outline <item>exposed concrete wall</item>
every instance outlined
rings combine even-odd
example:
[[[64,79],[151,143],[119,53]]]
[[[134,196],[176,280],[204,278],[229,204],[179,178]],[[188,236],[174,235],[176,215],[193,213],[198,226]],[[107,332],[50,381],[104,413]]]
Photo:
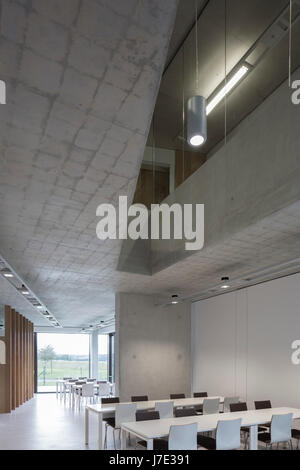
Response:
[[[157,299],[152,296],[119,293],[116,297],[116,390],[122,400],[128,400],[132,395],[147,394],[150,399],[159,399],[168,398],[171,393],[184,393],[189,394],[190,388],[190,304],[181,304],[164,307],[155,305]]]

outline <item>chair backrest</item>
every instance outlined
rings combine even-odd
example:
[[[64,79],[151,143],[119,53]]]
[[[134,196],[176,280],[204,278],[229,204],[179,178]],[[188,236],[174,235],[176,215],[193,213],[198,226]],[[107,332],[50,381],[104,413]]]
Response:
[[[226,412],[230,411],[230,404],[238,403],[239,401],[239,397],[225,397],[224,400],[224,412]]]
[[[206,392],[196,392],[193,394],[194,398],[199,398],[204,397],[202,398],[208,397],[208,393]]]
[[[68,381],[71,383],[75,383],[78,381],[75,379],[69,379]]]
[[[119,403],[120,401],[119,397],[115,397],[103,398],[102,396],[101,400],[101,404],[108,404],[115,403]]]
[[[168,447],[169,450],[197,450],[197,423],[190,423],[192,424],[178,425],[173,425],[170,427]]]
[[[256,410],[272,408],[271,402],[270,400],[266,400],[264,401],[254,401],[255,408]]]
[[[229,405],[231,413],[232,412],[238,412],[247,411],[247,403],[245,402],[240,402],[238,403],[232,403]]]
[[[63,380],[70,380],[73,378],[71,377],[63,377]]]
[[[99,396],[108,396],[110,393],[110,386],[108,382],[100,382],[102,383],[98,383],[98,392]]]
[[[93,397],[94,395],[94,384],[92,383],[88,384],[86,383],[82,385],[82,394],[81,392],[82,397]]]
[[[219,413],[220,399],[218,398],[214,398],[216,399],[204,399],[203,404],[203,414],[214,414]]]
[[[79,381],[75,381],[75,385],[82,385],[87,383],[85,381],[77,380]]]
[[[286,414],[274,415],[273,414],[271,422],[271,443],[280,442],[285,442],[291,440],[291,428],[293,416],[293,413]]]
[[[117,428],[119,428],[122,423],[131,422],[135,421],[135,415],[137,407],[136,403],[118,403],[117,405],[116,403],[115,418],[115,423]]]
[[[140,421],[153,420],[160,419],[160,415],[158,411],[137,411],[135,417],[136,415],[136,421]]]
[[[89,378],[91,379],[87,379],[87,383],[94,382],[96,382],[96,379]]]
[[[78,377],[79,380],[87,380],[87,377]]]
[[[185,394],[184,393],[180,393],[178,394],[170,394],[170,398],[171,400],[178,399],[183,399],[185,398]]]
[[[131,396],[131,401],[134,402],[144,401],[148,401],[148,397],[147,395],[144,395],[140,396]]]
[[[241,427],[242,419],[235,419],[233,420],[227,420],[219,421],[217,425],[216,436],[216,450],[234,450],[240,448],[240,431]]]
[[[160,419],[173,418],[174,401],[169,401],[167,402],[159,402],[155,403],[155,411],[159,412]]]
[[[175,415],[175,417],[184,417],[193,416],[197,415],[196,411],[194,407],[188,407],[184,408],[176,408],[174,413]]]

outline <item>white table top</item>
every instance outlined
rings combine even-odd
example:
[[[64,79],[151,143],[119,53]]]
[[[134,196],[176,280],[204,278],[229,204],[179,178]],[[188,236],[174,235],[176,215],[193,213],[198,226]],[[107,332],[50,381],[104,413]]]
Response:
[[[204,398],[200,397],[198,398],[190,398],[178,399],[170,400],[172,399],[164,400],[156,400],[135,402],[137,405],[137,410],[143,410],[154,409],[157,402],[168,402],[172,401],[174,403],[174,407],[186,407],[191,406],[202,405],[205,399],[213,399],[220,398],[220,403],[224,403],[224,397],[208,397]],[[97,413],[110,413],[115,412],[116,407],[116,403],[110,403],[108,404],[103,404],[87,405],[88,410]],[[131,402],[121,402],[124,403],[133,403]]]
[[[151,439],[164,437],[169,435],[170,426],[173,425],[196,423],[198,424],[198,432],[213,431],[217,426],[218,421],[223,420],[230,420],[242,418],[242,426],[262,425],[270,422],[273,415],[280,414],[293,413],[293,419],[300,418],[300,409],[284,407],[280,408],[275,408],[260,410],[252,410],[241,412],[236,412],[220,414],[202,415],[187,417],[177,418],[161,419],[157,420],[122,423],[121,428],[125,431],[130,432],[146,440]]]

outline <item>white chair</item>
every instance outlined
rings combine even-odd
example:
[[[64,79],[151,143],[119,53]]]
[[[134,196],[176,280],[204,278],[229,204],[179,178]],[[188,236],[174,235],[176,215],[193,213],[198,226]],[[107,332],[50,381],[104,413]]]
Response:
[[[216,437],[216,450],[234,450],[239,449],[241,444],[240,439],[240,435],[242,419],[236,419],[230,420],[219,421],[217,426]]]
[[[89,398],[90,403],[92,401],[94,401],[95,394],[94,393],[94,383],[86,383],[81,385],[83,386],[79,389],[75,389],[75,395],[77,395],[79,408],[80,410],[81,400],[84,399],[86,403]]]
[[[113,431],[114,447],[116,451],[115,432],[117,430],[121,431],[121,423],[132,422],[136,420],[136,415],[135,417],[137,407],[137,403],[116,403],[115,408],[115,419],[107,420],[107,423],[105,433],[104,448],[108,447],[107,446],[107,428],[108,426],[112,427]]]
[[[110,385],[108,382],[104,382],[98,381],[98,389],[97,393],[98,397],[109,397],[110,395]]]
[[[170,428],[168,444],[168,450],[197,450],[197,430],[198,426],[197,423],[190,423],[192,424],[180,425],[172,425]]]
[[[219,413],[220,399],[218,398],[214,399],[204,399],[203,404],[203,415],[208,414],[215,414]]]
[[[240,403],[239,402],[239,397],[225,397],[224,400],[224,404],[223,409],[224,413],[230,412],[230,404]]]
[[[238,419],[228,420],[220,420],[217,425],[216,434],[216,438],[200,434],[198,434],[197,443],[201,446],[209,450],[235,450],[240,448],[240,435],[241,425],[242,419]]]
[[[283,443],[288,442],[292,451],[293,447],[292,446],[292,437],[291,428],[293,417],[293,413],[286,413],[288,414],[273,415],[272,418],[270,428],[270,432],[260,433],[258,435],[258,440],[265,443],[267,448],[272,448],[273,444],[277,443],[278,448],[279,443]]]
[[[159,413],[160,419],[173,418],[174,410],[174,403],[173,401],[169,401],[167,402],[156,402],[155,405],[155,411],[158,411]]]

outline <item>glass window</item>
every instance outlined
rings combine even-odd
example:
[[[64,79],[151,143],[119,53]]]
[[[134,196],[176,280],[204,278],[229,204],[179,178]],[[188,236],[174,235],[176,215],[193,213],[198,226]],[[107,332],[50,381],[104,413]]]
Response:
[[[107,381],[108,379],[108,371],[109,363],[108,365],[109,345],[109,335],[105,334],[101,334],[99,335],[98,336],[98,376],[99,380],[103,380]]]
[[[58,378],[69,377],[75,378],[82,377],[89,377],[89,335],[83,334],[73,334],[37,333],[37,340],[38,363],[37,372],[38,392],[50,392],[55,391],[56,381]]]

